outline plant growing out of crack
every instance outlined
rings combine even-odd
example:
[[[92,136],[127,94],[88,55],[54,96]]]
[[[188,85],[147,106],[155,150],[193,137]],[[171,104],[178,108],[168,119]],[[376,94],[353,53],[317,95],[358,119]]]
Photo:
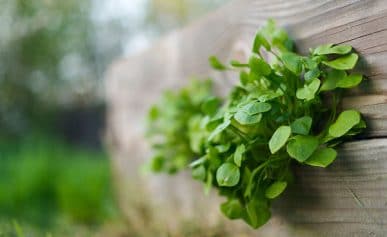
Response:
[[[358,60],[358,56],[349,45],[339,45],[327,44],[311,49],[309,55],[304,56],[294,52],[292,41],[284,30],[276,27],[273,21],[269,22],[257,32],[252,48],[252,52],[248,62],[231,61],[229,65],[225,65],[212,55],[209,59],[210,65],[217,70],[236,70],[240,72],[239,81],[225,98],[217,96],[213,91],[211,80],[192,81],[190,85],[176,92],[169,91],[164,94],[160,103],[150,108],[149,117],[148,136],[152,144],[155,155],[150,164],[153,171],[173,173],[187,168],[191,169],[193,178],[204,183],[207,193],[213,186],[227,199],[219,208],[229,219],[242,219],[255,229],[269,221],[271,202],[282,194],[293,179],[291,163],[320,167],[328,167],[337,157],[336,146],[361,132],[366,125],[359,112],[352,109],[339,112],[338,107],[343,91],[355,87],[361,83],[364,76],[351,72]]]

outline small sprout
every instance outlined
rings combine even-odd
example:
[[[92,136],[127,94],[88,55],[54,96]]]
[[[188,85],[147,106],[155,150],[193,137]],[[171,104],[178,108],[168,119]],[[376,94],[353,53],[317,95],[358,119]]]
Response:
[[[228,68],[220,62],[218,58],[214,56],[210,56],[209,58],[209,62],[212,67],[213,68],[217,70],[225,70]]]

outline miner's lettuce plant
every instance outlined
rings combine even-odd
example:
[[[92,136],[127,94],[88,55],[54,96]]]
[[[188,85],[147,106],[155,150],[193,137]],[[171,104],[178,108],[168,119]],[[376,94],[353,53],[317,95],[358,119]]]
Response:
[[[320,167],[328,167],[337,157],[336,146],[361,132],[366,126],[359,112],[355,110],[338,111],[341,95],[345,89],[356,87],[363,79],[362,75],[351,72],[358,60],[358,56],[349,45],[340,45],[326,44],[310,50],[309,55],[305,56],[294,53],[293,43],[284,30],[276,27],[273,21],[269,21],[256,35],[248,62],[231,61],[230,65],[225,65],[212,55],[209,60],[212,67],[218,70],[240,70],[239,83],[233,87],[228,97],[222,98],[215,95],[211,87],[211,81],[195,81],[189,86],[177,92],[167,92],[160,103],[150,110],[149,136],[154,148],[155,156],[150,164],[154,171],[165,171],[171,173],[190,167],[193,178],[204,182],[207,191],[212,187],[218,189],[220,194],[228,199],[219,208],[229,219],[242,219],[252,227],[257,228],[266,223],[270,217],[270,205],[273,200],[282,194],[293,179],[291,163]]]

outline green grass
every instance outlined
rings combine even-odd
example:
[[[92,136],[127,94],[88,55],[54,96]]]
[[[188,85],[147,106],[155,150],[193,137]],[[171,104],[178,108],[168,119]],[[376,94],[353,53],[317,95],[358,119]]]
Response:
[[[0,218],[7,220],[15,220],[37,226],[42,229],[48,229],[57,224],[58,220],[64,219],[76,223],[86,224],[90,226],[98,224],[117,215],[114,199],[112,194],[110,168],[106,154],[100,151],[92,151],[71,146],[57,139],[44,136],[31,136],[16,142],[0,140]]]

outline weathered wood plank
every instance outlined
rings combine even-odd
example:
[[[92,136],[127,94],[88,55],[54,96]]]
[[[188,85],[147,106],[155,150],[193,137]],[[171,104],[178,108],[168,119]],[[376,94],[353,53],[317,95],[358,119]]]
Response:
[[[223,92],[235,81],[235,74],[215,72],[209,69],[207,57],[214,54],[226,61],[235,58],[242,60],[247,58],[255,31],[269,17],[276,19],[280,25],[284,26],[295,40],[299,51],[305,52],[310,48],[322,43],[350,43],[363,56],[359,70],[367,75],[368,79],[361,88],[350,92],[343,102],[343,107],[356,107],[364,114],[370,126],[365,138],[381,137],[377,139],[354,142],[344,145],[339,161],[326,171],[307,168],[298,169],[298,181],[276,205],[276,214],[272,221],[256,234],[262,236],[384,236],[387,232],[387,147],[387,124],[387,2],[383,0],[325,0],[321,1],[305,0],[286,1],[282,0],[235,0],[226,6],[182,30],[171,34],[158,42],[151,48],[136,56],[114,62],[107,74],[108,131],[107,139],[110,144],[117,181],[139,183],[148,189],[154,200],[159,200],[166,209],[171,210],[178,216],[202,216],[206,213],[211,213],[211,217],[206,216],[205,221],[211,222],[214,214],[218,219],[217,204],[219,200],[214,197],[204,197],[199,187],[183,174],[177,180],[166,177],[158,177],[142,183],[137,174],[138,167],[149,155],[149,148],[143,138],[144,117],[149,106],[157,101],[164,88],[179,87],[192,75],[215,78]],[[120,191],[123,204],[128,194],[124,187]]]
[[[292,37],[296,40],[296,44],[301,52],[306,52],[308,48],[327,42],[338,43],[350,43],[362,55],[363,59],[359,68],[368,78],[361,88],[353,91],[348,100],[354,99],[353,95],[364,95],[377,97],[378,99],[360,103],[361,107],[356,105],[359,99],[346,103],[359,108],[369,116],[368,120],[378,119],[369,131],[368,136],[382,136],[387,135],[387,122],[386,109],[375,111],[380,113],[368,115],[366,112],[385,99],[387,92],[387,20],[387,5],[385,1],[376,0],[360,1],[349,0],[333,1],[304,1],[287,2],[281,1],[268,3],[264,1],[236,1],[184,30],[172,34],[161,41],[152,48],[131,59],[125,59],[120,62],[121,66],[113,66],[111,70],[125,77],[124,82],[120,80],[116,81],[115,76],[109,76],[108,100],[113,103],[119,103],[119,100],[123,100],[128,96],[116,96],[123,89],[122,85],[116,85],[122,89],[117,91],[109,84],[120,83],[130,83],[135,84],[124,90],[132,89],[140,93],[145,90],[152,90],[153,99],[148,99],[155,102],[160,92],[165,87],[182,83],[188,77],[193,75],[202,76],[211,75],[216,78],[221,78],[225,73],[213,73],[208,66],[207,55],[216,54],[226,61],[234,57],[242,59],[247,58],[252,39],[256,30],[267,17],[273,17],[288,29]],[[224,84],[224,78],[222,78],[220,84]]]

